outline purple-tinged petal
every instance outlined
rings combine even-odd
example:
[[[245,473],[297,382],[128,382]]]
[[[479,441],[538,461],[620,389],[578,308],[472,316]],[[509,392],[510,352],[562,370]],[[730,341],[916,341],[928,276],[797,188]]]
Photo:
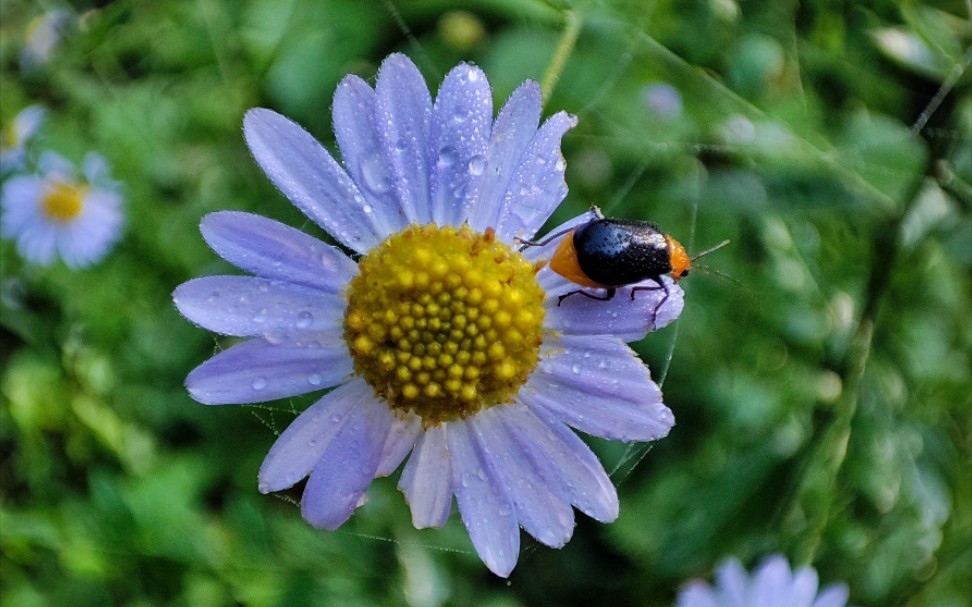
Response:
[[[533,409],[544,408],[568,424],[592,435],[625,441],[652,441],[666,436],[674,423],[672,412],[663,404],[660,390],[652,380],[648,369],[620,339],[608,336],[561,336],[559,342],[553,344],[548,356],[543,358],[518,397]]]
[[[791,571],[787,561],[782,555],[776,555],[766,560],[758,569],[752,579],[751,584],[752,591],[749,602],[753,607],[777,607],[789,593],[791,578]]]
[[[31,224],[40,222],[42,218],[38,208],[44,185],[40,178],[34,175],[15,175],[7,180],[0,191],[0,202],[3,212],[0,224],[0,235],[7,238],[14,237],[23,231],[30,228]]]
[[[386,404],[371,398],[364,399],[355,406],[340,424],[340,428],[330,442],[310,476],[301,498],[301,512],[303,517],[315,527],[333,530],[343,524],[354,512],[367,488],[375,477],[385,442],[393,420],[393,414]]]
[[[316,140],[300,126],[271,110],[256,108],[248,111],[244,118],[244,136],[254,158],[277,188],[296,206],[341,243],[362,254],[378,244],[384,237],[374,220],[374,212],[346,172]]]
[[[391,234],[399,231],[407,225],[408,220],[392,186],[392,179],[378,135],[375,120],[375,92],[367,83],[357,76],[349,75],[342,80],[335,93],[333,108],[333,122],[335,134],[343,159],[348,171],[375,211],[375,222],[383,234]]]
[[[175,305],[187,319],[205,328],[225,335],[242,336],[261,336],[271,333],[296,329],[309,332],[333,329],[341,324],[343,308],[341,297],[309,287],[248,276],[210,276],[191,280],[177,287],[173,295]]]
[[[813,603],[812,607],[845,607],[849,598],[849,591],[845,584],[840,583],[827,586],[821,592]]]
[[[362,402],[374,400],[372,388],[362,379],[355,379],[328,393],[298,416],[277,439],[265,459],[259,472],[258,488],[261,493],[267,493],[288,488],[311,473],[342,426],[345,419],[353,408],[360,406]]]
[[[409,223],[428,224],[432,218],[429,192],[428,142],[432,107],[431,98],[426,84],[417,67],[404,55],[395,53],[385,59],[379,71],[376,86],[376,125],[378,137],[395,191]]]
[[[186,379],[186,386],[193,399],[205,404],[232,404],[264,402],[280,398],[298,395],[331,387],[346,380],[354,371],[346,346],[339,342],[327,347],[320,348],[273,345],[261,339],[254,339],[236,345],[214,356],[194,369]]]
[[[512,497],[520,525],[532,536],[545,545],[559,549],[569,541],[574,527],[574,515],[561,479],[544,474],[543,466],[538,467],[512,437],[502,422],[502,418],[510,407],[522,405],[512,405],[501,410],[496,406],[468,419],[481,453],[489,453],[489,463]]]
[[[537,131],[542,107],[542,98],[539,85],[534,81],[526,81],[515,90],[501,110],[492,129],[486,152],[486,173],[478,203],[470,211],[469,223],[473,229],[481,232],[488,228],[498,225],[505,195],[520,160]]]
[[[567,186],[564,179],[566,165],[560,150],[560,141],[566,131],[577,124],[576,118],[564,112],[559,112],[548,119],[541,127],[520,160],[505,194],[496,232],[500,240],[510,243],[514,237],[531,239],[567,194]]]
[[[454,489],[452,467],[452,459],[447,434],[448,424],[439,424],[431,427],[421,434],[403,471],[398,485],[411,509],[413,525],[418,529],[443,526],[449,517]]]
[[[738,560],[733,558],[726,561],[719,567],[716,573],[716,578],[720,596],[726,604],[744,606],[749,600],[749,578],[746,571]]]
[[[814,598],[817,594],[819,580],[816,571],[809,567],[805,566],[794,570],[788,593],[788,597],[783,600],[784,604],[791,605],[798,607],[811,607]]]
[[[712,590],[705,582],[699,581],[691,582],[679,592],[677,599],[676,607],[730,607],[719,602]]]
[[[662,277],[669,290],[669,296],[661,306],[659,305],[665,293],[652,279],[618,289],[613,299],[606,301],[596,300],[578,294],[558,302],[560,296],[582,288],[603,295],[604,291],[579,286],[555,274],[547,267],[538,274],[538,281],[547,292],[547,327],[572,335],[614,335],[626,341],[636,341],[642,338],[649,332],[663,328],[679,317],[684,305],[684,291],[667,276]],[[652,287],[652,290],[639,290],[631,298],[631,288],[636,286]]]
[[[501,481],[484,461],[488,456],[477,444],[466,421],[457,421],[448,423],[448,437],[453,465],[453,476],[457,500],[463,523],[480,558],[493,573],[501,577],[508,577],[517,562],[520,542],[519,528],[514,506]]]
[[[486,149],[492,126],[492,93],[486,75],[477,67],[463,63],[455,67],[447,74],[439,91],[432,111],[429,142],[430,188],[432,207],[432,220],[439,225],[461,225],[469,216],[469,212],[478,202],[483,181],[487,168]]]
[[[410,411],[404,415],[396,414],[383,449],[376,476],[381,477],[387,476],[394,472],[412,449],[422,428],[421,418]]]
[[[357,272],[357,265],[338,249],[294,228],[256,214],[232,211],[223,211],[209,214],[203,218],[200,228],[204,238],[211,248],[224,259],[236,266],[264,278],[277,280],[314,287],[330,293],[337,293]]]
[[[503,423],[526,457],[548,483],[555,479],[559,480],[571,503],[584,513],[598,521],[608,523],[616,519],[619,512],[619,503],[616,490],[596,456],[582,440],[561,422],[544,411],[535,412],[522,405],[514,404],[504,411]]]

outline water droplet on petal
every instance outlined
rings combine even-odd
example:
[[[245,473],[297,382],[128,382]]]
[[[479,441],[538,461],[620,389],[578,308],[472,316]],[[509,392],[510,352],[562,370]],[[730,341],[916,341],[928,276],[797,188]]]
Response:
[[[571,369],[571,371],[575,374],[579,374],[581,369],[580,365],[576,364],[574,364]]]
[[[306,328],[310,327],[312,323],[314,318],[312,313],[308,311],[303,311],[298,314],[297,319],[297,328]]]
[[[450,146],[444,146],[439,152],[438,165],[443,168],[446,168],[454,165],[457,160],[458,156],[456,149]]]
[[[267,384],[267,379],[264,377],[258,377],[253,380],[252,384],[252,389],[258,391],[266,388]]]
[[[383,159],[377,154],[373,154],[364,160],[361,167],[363,184],[369,191],[379,195],[388,191],[390,187]]]
[[[311,373],[307,378],[308,383],[314,386],[319,386],[322,382],[322,378],[320,374],[316,373]]]
[[[486,164],[486,159],[481,155],[475,155],[468,161],[468,170],[471,175],[477,176],[481,175],[485,172]]]

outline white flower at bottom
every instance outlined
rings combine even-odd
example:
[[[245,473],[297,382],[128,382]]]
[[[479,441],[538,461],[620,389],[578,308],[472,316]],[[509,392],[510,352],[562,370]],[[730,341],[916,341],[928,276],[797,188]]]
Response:
[[[676,607],[845,607],[848,599],[848,590],[845,584],[833,584],[818,592],[818,577],[816,571],[806,566],[792,571],[786,558],[780,555],[770,556],[750,577],[737,559],[729,559],[718,568],[714,588],[701,580],[691,582],[679,592]]]
[[[670,297],[661,305],[662,289],[631,294],[631,284],[609,302],[574,296],[558,304],[559,296],[578,288],[544,266],[558,242],[519,250],[519,238],[532,239],[567,193],[560,139],[576,120],[562,111],[540,125],[541,95],[536,82],[521,84],[493,120],[492,91],[481,69],[462,63],[448,73],[434,102],[419,71],[405,56],[395,54],[384,60],[374,89],[355,75],[344,78],[335,95],[332,112],[343,166],[299,126],[270,110],[252,109],[244,119],[244,135],[254,157],[278,188],[358,259],[297,230],[258,215],[224,211],[205,216],[200,227],[207,242],[221,257],[256,276],[210,276],[185,282],[173,293],[177,308],[190,320],[217,333],[246,338],[195,368],[185,382],[192,397],[206,404],[255,403],[334,387],[295,419],[272,446],[259,472],[260,492],[282,491],[309,476],[301,501],[302,516],[317,528],[336,529],[352,515],[373,479],[392,474],[407,458],[399,482],[417,528],[443,526],[450,515],[453,495],[477,553],[494,574],[508,576],[519,558],[520,527],[549,547],[562,547],[573,534],[575,507],[600,522],[618,517],[618,495],[598,459],[570,427],[605,438],[646,442],[666,436],[675,421],[645,366],[625,343],[673,321],[683,309],[683,291],[666,277]],[[592,220],[588,212],[558,229]]]
[[[121,198],[119,184],[108,177],[106,164],[100,155],[91,153],[85,158],[81,177],[70,163],[58,155],[48,152],[41,157],[39,171],[35,174],[17,175],[4,182],[0,199],[0,233],[3,237],[16,239],[18,251],[29,262],[44,266],[51,265],[58,256],[71,268],[80,268],[89,266],[99,261],[108,253],[119,237],[122,225]]]

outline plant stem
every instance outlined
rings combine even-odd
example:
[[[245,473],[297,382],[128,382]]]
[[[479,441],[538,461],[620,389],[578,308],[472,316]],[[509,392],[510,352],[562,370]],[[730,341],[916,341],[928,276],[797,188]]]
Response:
[[[565,14],[565,27],[560,40],[541,82],[541,90],[544,103],[549,99],[555,87],[580,34],[582,21],[578,13],[569,9]]]

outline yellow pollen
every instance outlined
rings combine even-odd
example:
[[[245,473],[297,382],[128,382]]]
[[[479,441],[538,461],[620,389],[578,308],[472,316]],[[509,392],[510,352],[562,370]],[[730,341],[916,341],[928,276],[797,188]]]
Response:
[[[393,409],[416,412],[427,426],[463,418],[485,408],[511,402],[538,362],[542,338],[545,294],[537,282],[533,265],[517,252],[495,239],[493,232],[475,233],[467,225],[461,228],[413,225],[387,239],[359,261],[359,273],[348,286],[344,333],[356,370]]]
[[[47,219],[64,223],[71,221],[81,212],[84,198],[87,193],[87,187],[82,185],[60,182],[53,182],[46,190],[40,202],[42,212]]]

